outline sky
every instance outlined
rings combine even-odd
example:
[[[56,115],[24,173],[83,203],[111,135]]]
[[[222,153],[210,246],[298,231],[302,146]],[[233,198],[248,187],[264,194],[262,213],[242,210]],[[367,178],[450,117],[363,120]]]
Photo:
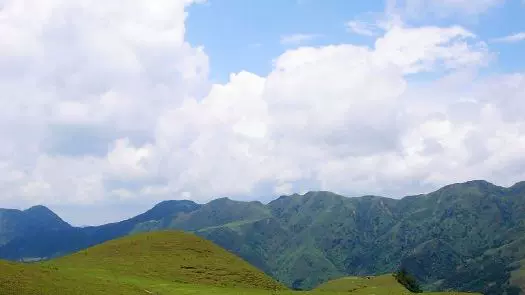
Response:
[[[218,197],[267,202],[283,194],[302,193],[312,190],[328,190],[350,197],[371,194],[396,198],[433,191],[447,184],[481,178],[506,187],[525,179],[525,0],[399,0],[371,1],[327,0],[125,0],[106,1],[84,0],[0,0],[0,207],[24,209],[40,203],[47,206],[73,225],[92,225],[121,220],[144,211],[161,200],[190,199],[202,204]]]

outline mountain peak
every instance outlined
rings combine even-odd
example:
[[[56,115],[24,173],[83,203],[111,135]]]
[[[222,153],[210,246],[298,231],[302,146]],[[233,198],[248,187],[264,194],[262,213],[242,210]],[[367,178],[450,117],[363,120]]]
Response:
[[[303,196],[308,197],[344,197],[341,195],[337,194],[333,192],[327,191],[309,191]]]
[[[472,181],[467,181],[463,183],[466,185],[479,186],[484,187],[491,186],[495,186],[495,185],[485,180],[470,180]]]
[[[503,188],[484,180],[472,180],[470,181],[469,181],[447,185],[437,190],[435,193],[439,193],[448,192],[460,189],[475,189],[479,191],[480,192],[486,192],[490,190],[497,189],[503,189]]]
[[[28,208],[22,212],[31,219],[36,221],[42,225],[46,224],[52,228],[59,228],[70,227],[70,225],[59,217],[59,216],[47,207],[42,205],[38,205]]]
[[[60,219],[60,217],[47,207],[42,205],[37,205],[29,208],[23,211],[26,214],[33,217],[38,218],[43,218]]]
[[[510,187],[508,188],[510,189],[517,192],[521,192],[525,191],[525,181],[521,181],[516,183]]]
[[[148,220],[154,220],[161,219],[168,216],[182,212],[190,212],[197,209],[201,205],[199,205],[192,201],[186,200],[167,200],[161,202],[157,204],[151,209],[140,215],[141,219]]]
[[[36,205],[24,210],[24,212],[29,213],[39,213],[54,214],[54,212],[52,211],[47,207],[43,205]]]
[[[231,200],[230,198],[226,197],[222,197],[213,200],[208,203],[209,205],[218,204],[226,204],[238,202],[238,201]]]
[[[167,208],[177,206],[190,206],[194,204],[197,204],[192,201],[186,200],[166,200],[156,204],[153,208]]]

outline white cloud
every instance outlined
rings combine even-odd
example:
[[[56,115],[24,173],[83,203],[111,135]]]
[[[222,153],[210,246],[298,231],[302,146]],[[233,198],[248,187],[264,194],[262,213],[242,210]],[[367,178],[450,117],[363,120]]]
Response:
[[[168,175],[176,175],[178,171],[183,171],[181,176],[170,183],[175,191],[190,190],[195,198],[207,197],[211,194],[250,194],[259,183],[275,183],[275,192],[305,189],[296,182],[307,182],[307,188],[321,188],[341,191],[380,192],[408,190],[403,175],[423,180],[426,175],[411,168],[430,170],[428,158],[407,154],[411,147],[406,142],[405,136],[413,127],[405,113],[408,103],[405,97],[408,85],[405,74],[426,71],[437,71],[443,68],[458,70],[474,68],[484,63],[489,55],[485,47],[479,45],[472,34],[460,27],[414,29],[395,27],[377,41],[374,49],[349,45],[327,46],[318,48],[304,47],[286,52],[275,60],[274,69],[266,78],[244,72],[232,76],[227,84],[213,86],[208,96],[199,101],[189,101],[160,122],[156,135],[156,142],[177,151],[166,163],[177,163]],[[439,143],[430,138],[423,142],[429,146],[425,151],[439,152]],[[181,127],[166,127],[175,125],[177,121]]]
[[[521,32],[515,34],[499,38],[493,39],[494,42],[511,43],[519,42],[521,41],[525,41],[525,32]]]
[[[346,23],[346,26],[349,31],[359,35],[368,36],[376,36],[378,35],[378,31],[376,26],[362,21],[354,20]]]
[[[152,151],[153,147],[149,144],[143,147],[137,148],[131,146],[129,139],[117,139],[113,148],[108,152],[107,159],[109,166],[109,170],[117,177],[123,177],[126,179],[137,177],[142,177],[148,174],[147,163],[152,156]]]
[[[457,26],[446,28],[433,27],[413,28],[409,29],[395,26],[390,29],[384,36],[376,41],[376,50],[381,53],[380,58],[384,58],[383,62],[392,62],[403,68],[404,72],[409,73],[415,73],[423,71],[432,71],[438,65],[446,69],[455,69],[470,66],[483,65],[487,63],[490,58],[486,44],[482,42],[470,42],[475,36],[470,32],[461,27]]]
[[[350,194],[372,193],[400,195],[424,191],[447,183],[482,177],[505,185],[525,178],[522,152],[525,147],[525,74],[479,78],[476,70],[490,61],[492,52],[474,34],[459,26],[411,28],[392,21],[370,47],[347,44],[300,48],[286,51],[275,59],[271,74],[261,76],[245,71],[231,75],[228,83],[209,85],[207,79],[208,58],[201,48],[195,48],[184,41],[184,8],[190,1],[134,1],[101,3],[61,1],[10,1],[1,9],[0,39],[0,139],[0,189],[3,206],[19,206],[40,203],[60,205],[132,203],[177,198],[205,201],[220,196],[251,198],[264,194],[298,192],[310,189],[324,189]]]
[[[281,45],[296,45],[305,43],[313,40],[319,37],[319,35],[317,34],[293,34],[291,35],[285,35],[281,36],[280,41]]]
[[[0,12],[0,70],[0,91],[2,95],[0,113],[0,135],[6,142],[0,150],[0,162],[5,164],[6,174],[18,176],[6,179],[1,186],[4,197],[10,203],[28,203],[95,202],[108,196],[104,183],[117,172],[122,179],[146,172],[141,160],[145,150],[150,150],[151,131],[157,124],[157,118],[167,108],[179,105],[187,98],[206,91],[208,59],[200,48],[193,48],[184,41],[185,6],[196,1],[113,1],[102,4],[94,1],[8,1],[3,2]],[[82,139],[89,134],[89,141],[76,142],[70,138]],[[126,142],[117,141],[120,138],[129,138]],[[116,143],[117,150],[109,150]]]

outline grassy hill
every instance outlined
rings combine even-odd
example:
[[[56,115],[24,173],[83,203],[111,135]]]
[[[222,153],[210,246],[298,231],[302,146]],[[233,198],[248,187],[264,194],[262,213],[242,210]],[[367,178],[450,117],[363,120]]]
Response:
[[[376,295],[385,294],[412,294],[398,283],[394,277],[390,274],[385,274],[387,275],[368,277],[345,277],[333,280],[323,284],[316,288],[316,290],[325,291],[350,292],[354,294],[378,294]]]
[[[336,292],[357,295],[367,295],[371,294],[380,295],[401,294],[405,295],[412,294],[396,281],[392,274],[387,274],[379,276],[355,277],[345,277],[333,280],[323,284],[316,288],[317,291],[332,292]],[[436,292],[434,293],[423,293],[426,294],[432,294],[436,295],[443,294],[453,295],[466,294],[470,293],[444,292]]]
[[[187,288],[192,285],[208,288],[224,287],[246,289],[250,288],[262,290],[285,290],[286,288],[238,257],[208,241],[189,233],[165,231],[139,234],[115,240],[57,259],[44,262],[28,264],[0,262],[0,294],[23,294],[145,294],[159,292],[163,294],[171,294],[171,289]]]
[[[292,295],[309,294],[313,295],[362,294],[411,294],[389,275],[369,279],[356,277],[339,279],[324,284],[315,290],[301,292],[288,290],[283,286],[238,257],[208,241],[189,233],[164,231],[139,234],[115,240],[57,259],[44,262],[30,263],[19,263],[0,261],[0,294],[28,295],[33,294],[186,294],[209,294],[222,295],[231,294],[258,295],[269,294]]]

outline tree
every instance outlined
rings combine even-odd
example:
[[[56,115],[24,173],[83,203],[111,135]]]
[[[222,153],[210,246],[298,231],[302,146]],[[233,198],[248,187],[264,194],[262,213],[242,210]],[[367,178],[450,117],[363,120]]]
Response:
[[[409,274],[406,270],[405,268],[402,268],[395,273],[394,272],[394,277],[395,277],[397,281],[410,291],[416,293],[420,293],[423,291],[422,290],[419,284],[414,277]]]

